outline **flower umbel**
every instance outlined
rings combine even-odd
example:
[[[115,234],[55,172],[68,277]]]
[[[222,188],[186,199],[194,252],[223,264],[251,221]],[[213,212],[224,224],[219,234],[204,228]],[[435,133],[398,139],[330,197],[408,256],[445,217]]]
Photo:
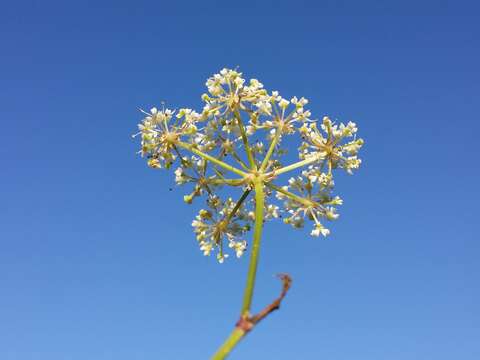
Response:
[[[338,168],[351,174],[362,164],[358,154],[364,140],[356,137],[357,127],[355,123],[335,123],[326,115],[319,124],[307,107],[309,101],[303,97],[284,98],[278,91],[267,91],[257,79],[246,81],[238,70],[223,69],[206,81],[207,93],[202,95],[203,107],[200,113],[186,107],[174,111],[164,107],[160,110],[154,107],[145,116],[138,126],[141,139],[141,156],[146,157],[149,167],[170,169],[175,164],[175,181],[178,186],[190,187],[183,200],[189,204],[204,198],[206,204],[191,223],[201,252],[207,256],[214,254],[221,264],[232,252],[239,259],[247,248],[246,234],[253,228],[250,261],[240,317],[234,330],[211,359],[216,360],[224,359],[238,342],[260,321],[279,307],[291,284],[291,278],[286,274],[280,275],[283,285],[281,295],[256,315],[250,314],[263,227],[267,221],[283,218],[283,222],[297,229],[311,223],[310,236],[325,237],[331,233],[324,223],[338,219],[337,207],[344,202],[334,192],[334,174]],[[287,144],[295,140],[295,134],[297,142],[298,157],[289,157]],[[287,183],[280,185],[276,184],[285,173],[291,173]]]
[[[192,224],[195,233],[201,249],[206,256],[216,249],[218,249],[217,258],[221,263],[229,254],[224,254],[223,243],[224,240],[228,241],[228,247],[233,249],[237,257],[241,256],[246,248],[246,241],[240,239],[250,228],[248,218],[248,214],[246,213],[242,204],[237,207],[232,198],[228,198],[226,201],[222,201],[218,196],[212,195],[207,200],[208,209],[201,209]]]
[[[216,251],[218,260],[222,262],[228,256],[224,251],[228,246],[240,258],[246,247],[245,233],[253,227],[255,201],[247,200],[249,192],[234,211],[236,203],[231,196],[222,201],[223,187],[228,186],[240,189],[252,189],[254,181],[259,180],[267,190],[264,197],[265,221],[282,217],[284,222],[296,228],[302,228],[306,220],[313,223],[312,236],[326,236],[331,233],[322,222],[338,219],[337,206],[342,204],[341,198],[332,195],[334,186],[333,175],[334,169],[342,169],[350,174],[362,164],[357,154],[364,141],[356,137],[357,127],[353,122],[336,124],[325,115],[320,124],[312,118],[311,111],[304,108],[310,102],[304,97],[283,98],[278,91],[268,92],[257,79],[245,80],[237,70],[224,69],[208,79],[206,83],[208,94],[201,95],[205,105],[199,114],[188,107],[177,110],[152,108],[139,125],[141,140],[141,155],[147,157],[149,166],[153,168],[170,168],[176,161],[175,180],[178,185],[193,185],[192,190],[183,197],[186,202],[191,204],[196,197],[205,197],[208,210],[201,210],[192,224],[202,251],[206,256]],[[301,139],[298,155],[301,161],[282,167],[282,161],[288,149],[282,146],[283,137],[298,134]],[[280,174],[300,169],[301,173],[289,179],[286,185],[280,187],[273,183]]]

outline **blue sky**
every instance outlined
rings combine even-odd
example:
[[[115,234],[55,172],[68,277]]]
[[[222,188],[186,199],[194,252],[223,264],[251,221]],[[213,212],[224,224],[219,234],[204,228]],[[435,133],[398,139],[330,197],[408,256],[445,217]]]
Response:
[[[432,2],[275,2],[243,3],[204,2],[177,4],[162,2],[3,2],[0,18],[0,116],[2,120],[1,144],[0,359],[8,360],[206,359],[223,340],[238,317],[248,257],[218,265],[214,259],[201,256],[189,224],[199,207],[185,205],[182,200],[185,189],[174,187],[173,174],[149,169],[136,154],[138,142],[130,138],[141,116],[137,108],[149,108],[165,100],[172,107],[198,107],[206,78],[223,67],[239,66],[247,78],[258,77],[267,88],[309,98],[313,114],[357,123],[366,144],[362,152],[363,166],[356,175],[339,179],[336,190],[345,200],[329,239],[310,238],[307,231],[296,231],[281,224],[269,223],[265,230],[254,306],[257,310],[278,294],[279,285],[273,274],[288,271],[295,281],[280,311],[270,316],[233,352],[231,359],[326,359],[333,360],[480,359],[479,253],[477,209],[479,204],[478,111],[480,87],[479,8],[471,3],[442,1]]]

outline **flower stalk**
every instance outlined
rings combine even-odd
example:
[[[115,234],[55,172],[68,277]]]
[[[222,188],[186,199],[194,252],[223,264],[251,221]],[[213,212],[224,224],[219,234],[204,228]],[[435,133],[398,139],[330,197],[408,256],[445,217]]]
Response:
[[[251,252],[246,285],[244,292],[243,301],[241,311],[241,319],[248,321],[250,314],[250,310],[252,302],[259,257],[263,224],[264,192],[264,183],[258,179],[254,181],[255,201],[255,220],[253,240],[253,244]],[[248,330],[242,327],[239,322],[228,338],[211,358],[213,360],[220,360],[225,358],[237,344],[246,334]]]
[[[241,311],[241,316],[248,316],[249,314],[252,301],[258,263],[263,225],[264,197],[264,183],[258,179],[254,180],[255,200],[255,222],[254,227],[253,242],[248,273]]]
[[[289,172],[298,168],[304,167],[318,161],[321,159],[321,155],[317,154],[306,159],[292,164],[278,169],[276,169],[271,173],[276,176],[284,173]]]
[[[250,166],[251,169],[254,169],[256,167],[251,148],[250,148],[247,136],[244,125],[239,112],[237,108],[235,111],[234,109],[234,115],[237,121],[241,136],[245,149]]]
[[[197,149],[193,145],[179,141],[175,143],[175,144],[190,151],[195,154],[211,162],[216,165],[217,165],[238,175],[242,176],[246,176],[248,174],[233,166],[222,161]]]
[[[276,129],[274,137],[272,141],[265,157],[261,164],[260,171],[264,171],[268,165],[268,163],[271,157],[280,138],[281,134],[281,129]]]

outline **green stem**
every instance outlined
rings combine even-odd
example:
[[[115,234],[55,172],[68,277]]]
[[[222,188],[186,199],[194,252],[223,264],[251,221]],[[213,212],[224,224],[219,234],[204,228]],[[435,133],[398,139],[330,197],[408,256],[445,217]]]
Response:
[[[248,171],[250,170],[246,164],[241,159],[238,155],[235,150],[233,150],[232,155],[235,160],[240,164],[242,168]]]
[[[232,220],[231,219],[236,213],[241,206],[252,190],[250,189],[248,189],[244,191],[244,192],[230,213],[227,215],[226,220],[228,221]]]
[[[257,268],[258,262],[260,245],[263,226],[264,196],[263,182],[258,180],[254,180],[255,198],[255,219],[252,250],[247,278],[247,284],[244,293],[243,303],[241,313],[242,315],[249,315],[252,300]]]
[[[272,156],[274,150],[280,138],[281,130],[278,128],[277,128],[273,139],[271,143],[267,153],[261,165],[260,170],[262,172],[264,171],[267,166],[271,156]]]
[[[255,220],[253,240],[253,244],[251,254],[246,287],[245,289],[241,313],[241,317],[244,318],[250,316],[250,309],[252,301],[255,281],[258,262],[261,238],[263,226],[264,196],[264,185],[262,181],[256,179],[254,180],[255,198],[256,203],[255,208]],[[210,360],[220,360],[224,359],[247,333],[245,330],[237,326],[226,340],[213,356]]]
[[[212,357],[211,360],[220,360],[225,359],[228,355],[238,343],[244,336],[246,333],[245,331],[237,327],[236,327],[227,339]]]
[[[248,159],[251,169],[255,169],[255,163],[251,149],[249,145],[248,140],[246,133],[240,114],[238,110],[234,110],[234,115],[237,120],[243,143],[244,143],[245,148]]]
[[[282,188],[271,183],[267,183],[266,185],[272,189],[277,191],[283,194],[293,200],[308,207],[315,206],[319,206],[319,204],[305,198],[303,198],[292,193]]]
[[[217,179],[213,178],[215,179],[208,179],[208,183],[214,184],[225,185],[237,186],[241,186],[245,184],[245,180],[243,179]]]
[[[314,155],[306,159],[292,164],[279,169],[276,169],[274,172],[275,175],[279,175],[286,172],[308,165],[317,161],[320,159],[320,155]]]
[[[199,156],[207,160],[236,174],[242,176],[242,177],[247,175],[248,174],[224,162],[197,149],[192,145],[190,144],[179,141],[180,142],[176,142],[176,145],[186,149]]]

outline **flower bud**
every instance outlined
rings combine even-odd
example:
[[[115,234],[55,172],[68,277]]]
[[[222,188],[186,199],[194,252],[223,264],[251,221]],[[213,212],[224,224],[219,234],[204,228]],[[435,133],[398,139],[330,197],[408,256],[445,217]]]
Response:
[[[187,194],[189,195],[184,195],[183,199],[187,204],[191,204],[193,202],[193,198],[194,198],[193,194]]]

